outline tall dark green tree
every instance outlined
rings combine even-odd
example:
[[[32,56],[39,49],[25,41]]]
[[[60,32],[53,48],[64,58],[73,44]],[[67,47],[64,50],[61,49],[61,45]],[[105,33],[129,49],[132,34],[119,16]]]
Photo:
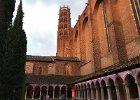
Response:
[[[3,74],[2,72],[4,68],[4,62],[5,58],[4,60],[6,48],[5,42],[9,28],[10,28],[12,21],[13,13],[15,6],[15,0],[0,0],[0,99],[1,97],[2,95],[3,97],[3,85],[4,85],[2,81],[3,79]],[[5,99],[1,99],[0,100],[4,100]]]
[[[3,57],[5,50],[5,46],[4,42],[7,34],[6,34],[8,29],[10,28],[12,21],[13,14],[15,6],[15,0],[0,0],[0,67],[2,67],[3,63],[3,59],[4,55]]]
[[[4,59],[4,67],[2,72],[3,74],[3,81],[2,79],[3,86],[3,90],[4,90],[2,94],[4,95],[2,96],[4,97],[0,97],[0,100],[2,99],[3,100],[21,100],[24,88],[25,80],[25,70],[26,52],[26,43],[27,45],[26,37],[25,33],[23,29],[23,13],[24,15],[22,8],[22,2],[21,0],[19,5],[16,17],[14,21],[14,23],[9,32],[6,39],[6,51]]]

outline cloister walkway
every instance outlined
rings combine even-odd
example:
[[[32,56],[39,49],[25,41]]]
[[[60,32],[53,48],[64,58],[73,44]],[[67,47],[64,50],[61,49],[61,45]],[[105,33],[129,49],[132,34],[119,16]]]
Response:
[[[75,96],[78,100],[82,99],[81,100],[87,99],[88,100],[138,100],[139,97],[140,99],[140,68],[136,68],[131,70],[122,72],[115,74],[110,75],[98,78],[86,81],[75,84],[75,88],[76,88],[75,92]]]

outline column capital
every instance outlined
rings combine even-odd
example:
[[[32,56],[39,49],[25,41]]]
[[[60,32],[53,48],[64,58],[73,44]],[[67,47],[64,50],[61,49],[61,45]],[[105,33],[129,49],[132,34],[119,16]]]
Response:
[[[99,87],[97,86],[95,86],[95,89],[99,89]]]
[[[100,86],[100,88],[104,88],[104,86]]]
[[[106,85],[107,88],[110,88],[112,86],[110,85]]]
[[[138,85],[140,85],[140,82],[136,81],[134,82]]]
[[[123,85],[129,87],[129,83],[123,83]]]
[[[115,87],[119,87],[119,85],[118,84],[114,84]]]
[[[94,87],[91,87],[91,89],[94,89]]]
[[[89,87],[88,87],[85,89],[89,89]]]

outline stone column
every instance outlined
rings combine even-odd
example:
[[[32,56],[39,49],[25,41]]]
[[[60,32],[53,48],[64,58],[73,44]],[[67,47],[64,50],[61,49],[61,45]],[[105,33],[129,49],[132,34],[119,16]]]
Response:
[[[139,82],[135,82],[137,85],[139,97],[140,99],[140,83]]]
[[[59,97],[61,97],[61,89],[60,87],[59,93]]]
[[[126,92],[127,98],[127,100],[130,100],[130,93],[129,88],[129,84],[124,84]]]
[[[81,90],[80,89],[78,90],[79,94],[78,99],[82,98],[81,97]]]
[[[80,97],[80,90],[78,88],[78,100]]]
[[[54,95],[55,95],[55,91],[53,87],[53,100],[55,98]]]
[[[41,90],[41,86],[40,88],[40,94],[39,99],[41,99],[41,93],[42,95]]]
[[[98,88],[99,87],[95,87],[96,91],[96,100],[99,100]]]
[[[84,94],[84,100],[86,97],[86,89],[83,90]]]
[[[78,98],[79,94],[79,90],[77,88],[76,93],[76,98]]]
[[[83,89],[81,89],[81,99],[83,99],[84,95]]]
[[[111,87],[112,86],[107,86],[108,98],[108,100],[112,100]]]
[[[34,86],[33,89],[32,99],[34,99]]]
[[[93,88],[91,88],[91,99],[94,100],[95,99],[94,96],[93,92]]]
[[[81,97],[81,90],[79,88],[79,100]]]
[[[89,95],[89,88],[87,88],[87,98],[85,99],[89,99],[90,98]]]
[[[66,88],[66,99],[67,97],[67,86]]]
[[[47,91],[46,95],[46,99],[48,99],[48,88],[47,86],[46,93]]]
[[[28,85],[27,87],[26,85],[25,94],[25,100],[26,100],[27,92]]]
[[[101,88],[101,100],[104,100],[104,89],[103,91],[104,87],[102,85]]]
[[[119,87],[116,83],[115,86],[117,96],[117,100],[120,100],[120,94]]]

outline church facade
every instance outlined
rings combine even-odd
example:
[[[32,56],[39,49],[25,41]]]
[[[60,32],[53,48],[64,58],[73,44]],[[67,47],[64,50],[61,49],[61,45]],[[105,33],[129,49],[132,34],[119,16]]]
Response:
[[[27,56],[26,69],[27,76],[27,80],[26,84],[27,88],[25,94],[25,98],[35,98],[39,99],[43,96],[48,97],[53,99],[61,97],[62,94],[69,98],[74,98],[78,100],[130,100],[134,99],[135,100],[140,97],[140,19],[140,9],[139,0],[88,0],[87,5],[81,15],[79,15],[76,25],[72,29],[71,24],[70,8],[65,6],[60,7],[59,14],[58,26],[57,39],[57,52],[55,57]]]

